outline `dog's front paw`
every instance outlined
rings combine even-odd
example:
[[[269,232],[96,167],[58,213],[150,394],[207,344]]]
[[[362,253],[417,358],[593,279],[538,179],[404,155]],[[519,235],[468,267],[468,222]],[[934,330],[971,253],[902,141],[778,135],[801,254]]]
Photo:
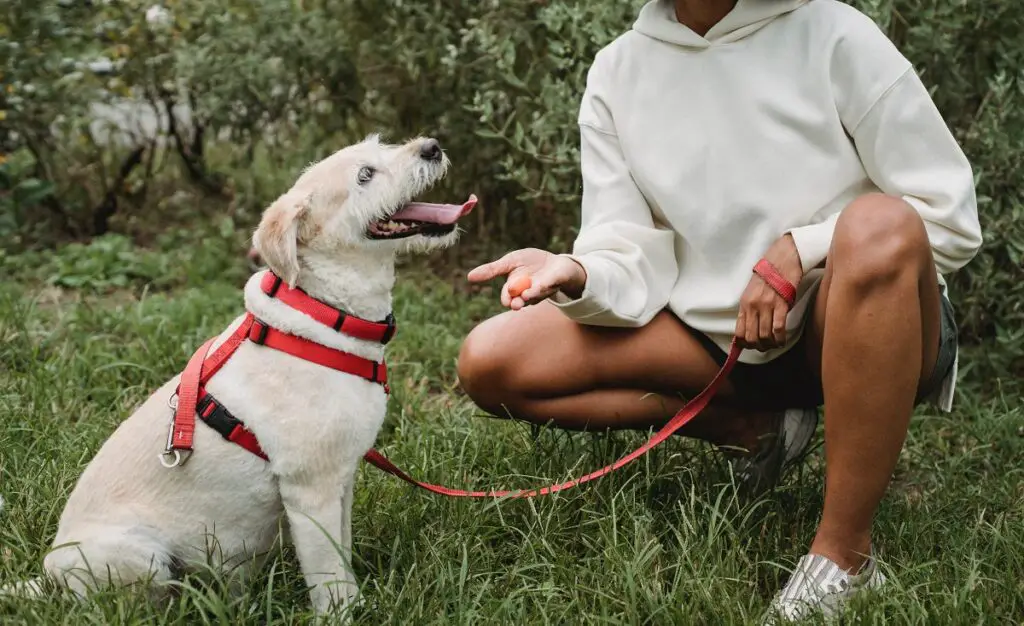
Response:
[[[361,593],[358,586],[354,582],[337,581],[322,584],[312,591],[312,598],[314,611],[319,621],[326,619],[329,621],[341,619],[344,624],[352,621],[354,613],[362,609],[366,603],[365,598]]]

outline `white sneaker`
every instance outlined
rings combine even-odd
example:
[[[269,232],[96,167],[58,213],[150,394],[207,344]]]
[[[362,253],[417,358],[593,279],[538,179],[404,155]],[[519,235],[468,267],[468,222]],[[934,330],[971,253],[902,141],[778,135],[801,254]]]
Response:
[[[820,555],[808,554],[801,558],[786,585],[774,598],[763,624],[767,625],[799,620],[817,614],[830,618],[838,614],[846,602],[854,595],[878,588],[886,583],[886,578],[879,568],[872,553],[858,574],[851,574],[829,559]]]

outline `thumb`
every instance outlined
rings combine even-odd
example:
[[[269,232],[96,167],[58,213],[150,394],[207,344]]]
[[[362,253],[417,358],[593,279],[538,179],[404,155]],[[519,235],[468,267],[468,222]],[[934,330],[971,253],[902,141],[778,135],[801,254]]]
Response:
[[[482,282],[490,280],[498,276],[509,274],[518,265],[515,260],[516,258],[516,252],[512,252],[495,261],[476,267],[468,273],[467,277],[470,282]]]
[[[521,297],[525,302],[532,302],[547,298],[560,288],[565,279],[556,269],[551,267],[551,264],[547,264],[531,276],[530,286],[522,292]]]

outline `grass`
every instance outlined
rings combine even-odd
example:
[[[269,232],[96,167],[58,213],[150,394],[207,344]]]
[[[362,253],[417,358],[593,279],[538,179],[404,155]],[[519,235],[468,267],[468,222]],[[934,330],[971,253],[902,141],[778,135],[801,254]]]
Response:
[[[498,502],[445,499],[412,488],[367,466],[360,471],[354,517],[355,564],[367,603],[354,614],[359,624],[581,623],[586,624],[754,624],[813,535],[822,500],[821,449],[770,498],[741,506],[719,456],[696,443],[673,440],[632,466],[588,486],[539,500]],[[0,519],[0,584],[37,575],[66,498],[80,472],[108,434],[147,394],[183,366],[193,349],[240,311],[240,281],[235,278],[155,293],[124,288],[102,295],[10,281],[0,287],[0,490],[7,502]],[[922,410],[915,419],[892,488],[879,513],[876,541],[893,582],[885,596],[851,607],[864,623],[1012,624],[1024,620],[1024,414],[1017,396],[964,392],[953,415]],[[467,294],[439,278],[405,273],[395,296],[400,330],[388,353],[394,386],[387,423],[377,442],[384,453],[422,478],[451,485],[523,487],[564,479],[613,460],[641,442],[644,433],[568,434],[482,418],[459,391],[454,377],[458,343],[474,323],[495,311],[494,293]],[[34,601],[0,600],[0,624],[298,624],[313,619],[292,552],[284,547],[241,597],[228,597],[214,578],[185,580],[178,599],[153,607],[136,591],[109,591],[84,604],[56,596]]]

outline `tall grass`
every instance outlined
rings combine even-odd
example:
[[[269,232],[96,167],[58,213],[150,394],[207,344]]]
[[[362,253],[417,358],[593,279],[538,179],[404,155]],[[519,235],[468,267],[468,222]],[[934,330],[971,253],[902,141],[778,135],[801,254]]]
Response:
[[[366,466],[359,475],[354,516],[354,559],[365,600],[354,616],[360,624],[580,623],[585,624],[754,624],[812,537],[822,504],[822,460],[820,448],[768,499],[741,505],[721,458],[701,445],[680,439],[667,443],[635,465],[582,488],[534,501],[472,501],[447,499],[416,490]],[[196,345],[222,328],[242,306],[237,280],[157,293],[118,291],[101,297],[29,283],[0,286],[0,491],[8,502],[0,516],[0,584],[36,575],[68,494],[81,470],[114,427],[161,382],[181,368]],[[866,623],[1012,624],[1024,620],[1024,414],[1015,397],[981,396],[966,390],[951,416],[922,410],[915,419],[889,495],[879,514],[876,542],[893,583],[885,593],[854,604],[852,610]],[[426,479],[455,485],[521,487],[562,479],[609,462],[643,440],[644,433],[584,434],[544,431],[481,416],[457,390],[455,360],[460,340],[473,324],[495,310],[493,291],[468,294],[439,278],[406,273],[396,293],[400,332],[389,349],[394,387],[387,424],[377,443],[390,458]],[[285,546],[239,598],[228,596],[215,573],[182,581],[177,599],[154,607],[135,591],[109,591],[85,603],[54,595],[36,601],[0,599],[0,624],[298,624],[313,620],[294,556]]]

